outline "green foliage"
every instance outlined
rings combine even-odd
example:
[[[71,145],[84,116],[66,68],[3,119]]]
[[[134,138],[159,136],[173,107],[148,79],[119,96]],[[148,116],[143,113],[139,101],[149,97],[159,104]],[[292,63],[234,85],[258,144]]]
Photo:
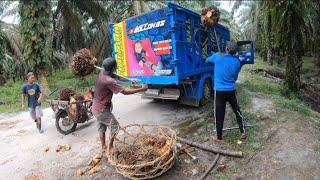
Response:
[[[237,98],[239,102],[240,107],[245,107],[249,106],[251,102],[250,93],[249,89],[244,85],[246,84],[239,84],[237,87]]]
[[[315,150],[319,155],[320,153],[320,144],[318,144],[317,146],[316,144]]]
[[[12,81],[8,81],[4,86],[0,88],[0,112],[10,112],[19,110],[19,109],[21,106],[21,89],[23,82],[23,81],[14,82]]]
[[[269,83],[271,82],[267,80],[262,77],[258,76],[252,76],[251,78],[245,81],[243,86],[244,86],[249,90],[252,92],[261,92],[269,94],[273,94],[280,95],[281,93],[281,85],[272,83]]]
[[[311,115],[311,111],[310,111],[308,106],[300,99],[299,98],[299,94],[295,92],[287,92],[285,88],[282,84],[273,83],[268,79],[264,77],[253,74],[246,74],[247,77],[249,77],[244,83],[239,85],[239,92],[258,92],[262,93],[267,94],[270,99],[274,100],[275,104],[279,107],[287,109],[292,111],[296,111],[308,116]],[[266,68],[268,67],[266,63],[261,61],[258,57],[255,64],[253,68]],[[309,58],[304,58],[304,62],[305,61],[308,67],[310,62],[308,62]],[[247,68],[249,67],[243,67],[245,68],[241,71],[247,73],[248,69]],[[243,98],[245,102],[246,97],[243,97]]]
[[[13,64],[14,66],[13,60],[13,56],[11,47],[9,41],[4,32],[3,32],[0,27],[0,78],[6,78],[4,79],[10,78],[12,74],[11,70],[13,69],[12,66]]]
[[[316,59],[317,58],[309,57],[303,57],[303,62],[301,70],[303,80],[304,79],[306,79],[310,77],[314,77],[318,75],[320,75],[320,68],[317,68],[315,65],[317,64]]]
[[[301,100],[296,97],[292,98],[287,98],[284,96],[273,96],[272,98],[274,99],[277,106],[283,108],[293,111],[296,111],[305,115],[310,116],[311,114],[311,112],[308,106],[304,104]]]
[[[20,23],[20,31],[22,39],[23,49],[23,55],[25,60],[30,68],[34,70],[36,74],[39,73],[39,70],[44,70],[50,66],[52,55],[52,51],[51,47],[47,42],[50,35],[50,28],[51,6],[49,0],[37,1],[33,1],[21,0],[19,5]]]
[[[272,1],[252,1],[249,3],[245,3],[242,1],[235,3],[233,11],[238,8],[241,4],[249,9],[249,11],[254,11],[258,12],[258,18],[251,13],[247,13],[251,15],[241,13],[242,19],[245,19],[246,24],[251,24],[247,22],[252,21],[255,28],[246,25],[242,26],[245,34],[256,34],[250,38],[255,41],[256,49],[266,61],[269,54],[271,57],[271,61],[275,54],[278,58],[284,55],[286,62],[286,72],[285,83],[287,92],[292,91],[296,92],[299,90],[301,69],[302,62],[301,58],[307,51],[308,53],[313,52],[313,56],[317,57],[320,63],[320,47],[317,42],[320,40],[320,25],[319,21],[320,15],[320,2],[309,0],[302,1],[298,0],[292,0],[288,1],[286,0],[276,1],[270,0]]]
[[[69,69],[65,69],[63,70],[59,70],[54,73],[53,74],[53,75],[48,77],[47,79],[49,84],[53,89],[58,88],[67,87],[71,87],[77,91],[81,91],[85,90],[85,87],[90,86],[94,86],[97,75],[93,74],[94,75],[87,76],[84,78],[75,78],[71,71]]]

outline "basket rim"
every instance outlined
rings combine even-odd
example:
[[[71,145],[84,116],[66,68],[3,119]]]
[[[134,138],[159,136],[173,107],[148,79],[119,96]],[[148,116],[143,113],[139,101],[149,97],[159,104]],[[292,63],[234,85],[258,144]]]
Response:
[[[176,149],[174,153],[173,151],[173,156],[165,163],[162,165],[169,165],[166,169],[165,171],[163,168],[163,170],[150,176],[151,175],[145,174],[144,176],[146,177],[136,177],[136,175],[130,175],[129,173],[125,173],[121,168],[117,167],[116,168],[117,171],[124,176],[129,178],[132,179],[137,179],[141,180],[146,179],[150,179],[155,178],[160,176],[170,169],[174,164],[176,155]],[[139,175],[142,176],[144,175]]]

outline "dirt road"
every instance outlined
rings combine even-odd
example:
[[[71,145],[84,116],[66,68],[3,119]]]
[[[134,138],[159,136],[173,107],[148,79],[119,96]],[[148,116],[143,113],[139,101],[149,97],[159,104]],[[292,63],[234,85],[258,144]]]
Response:
[[[0,179],[22,179],[31,173],[38,177],[48,179],[64,179],[77,178],[73,175],[77,169],[86,166],[92,156],[100,152],[100,148],[98,140],[96,124],[95,119],[86,123],[78,125],[77,129],[74,133],[64,136],[57,132],[55,125],[54,113],[50,108],[44,109],[43,125],[44,133],[39,135],[34,122],[30,118],[28,112],[17,113],[13,114],[0,114]],[[122,126],[128,124],[138,123],[151,124],[171,124],[188,116],[196,116],[198,110],[194,108],[179,106],[174,102],[170,103],[155,102],[151,100],[142,99],[137,95],[126,96],[122,95],[116,95],[114,99],[114,113]],[[112,174],[118,179],[123,177],[116,174],[115,170],[105,162],[103,162],[104,167],[103,174]],[[55,151],[58,145],[63,145],[68,143],[71,147],[70,151],[58,153]],[[46,148],[50,148],[48,152],[44,152]],[[81,177],[85,179],[89,177]]]
[[[39,134],[34,123],[30,119],[28,112],[8,114],[0,114],[0,179],[23,179],[27,177],[37,179],[126,179],[107,163],[107,159],[103,158],[101,165],[102,170],[94,175],[84,175],[80,177],[75,176],[76,169],[86,169],[91,158],[100,151],[95,120],[90,121],[77,127],[75,132],[66,136],[59,134],[56,129],[53,111],[49,108],[44,110],[44,120],[43,127],[45,134]],[[242,149],[232,140],[227,146],[234,146],[248,152],[243,159],[224,159],[219,162],[226,165],[227,169],[216,172],[216,179],[319,179],[320,166],[319,145],[319,129],[313,122],[312,117],[276,107],[273,101],[263,94],[252,94],[251,104],[245,109],[253,114],[257,113],[268,118],[263,121],[257,117],[253,122],[260,124],[249,138],[249,144]],[[194,138],[198,136],[203,144],[217,146],[210,139],[212,125],[211,121],[208,129],[204,126],[198,130],[196,129],[205,124],[204,118],[213,116],[207,110],[213,107],[194,108],[179,105],[174,102],[161,103],[143,99],[136,95],[128,96],[116,95],[114,99],[114,113],[122,126],[135,123],[150,124],[162,124],[177,127],[181,135],[185,133]],[[158,179],[195,179],[203,173],[214,158],[213,154],[196,150],[195,154],[200,159],[196,162],[190,162],[190,158],[184,154],[180,155],[172,169]],[[70,144],[71,150],[59,153],[55,151],[58,145]],[[213,179],[215,175],[211,174],[207,179]],[[226,113],[230,115],[231,109]],[[49,148],[48,152],[44,151]]]

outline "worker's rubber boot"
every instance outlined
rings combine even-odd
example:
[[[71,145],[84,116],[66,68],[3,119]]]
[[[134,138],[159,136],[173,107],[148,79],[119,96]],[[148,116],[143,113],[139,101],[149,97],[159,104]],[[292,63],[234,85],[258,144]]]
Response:
[[[39,133],[43,133],[43,130],[41,130],[41,124],[37,123],[37,126]]]
[[[247,133],[241,133],[240,139],[245,140],[247,137],[248,136]]]

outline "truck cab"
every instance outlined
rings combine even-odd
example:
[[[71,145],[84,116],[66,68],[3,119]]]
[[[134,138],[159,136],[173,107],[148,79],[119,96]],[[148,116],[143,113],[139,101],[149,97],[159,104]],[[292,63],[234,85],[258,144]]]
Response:
[[[167,7],[129,18],[119,23],[110,25],[111,37],[113,51],[112,56],[116,59],[118,67],[117,72],[120,76],[124,76],[130,78],[138,79],[143,83],[149,85],[149,90],[143,94],[143,98],[179,100],[180,103],[193,106],[197,106],[205,104],[209,100],[213,88],[214,72],[214,66],[205,63],[206,59],[215,52],[224,52],[226,44],[230,39],[230,33],[229,29],[220,24],[210,27],[203,27],[201,24],[201,17],[198,13],[173,3],[169,3]],[[253,42],[249,41],[242,41],[237,43],[239,46],[250,47],[245,51],[239,51],[237,57],[245,64],[252,64],[254,61]]]

